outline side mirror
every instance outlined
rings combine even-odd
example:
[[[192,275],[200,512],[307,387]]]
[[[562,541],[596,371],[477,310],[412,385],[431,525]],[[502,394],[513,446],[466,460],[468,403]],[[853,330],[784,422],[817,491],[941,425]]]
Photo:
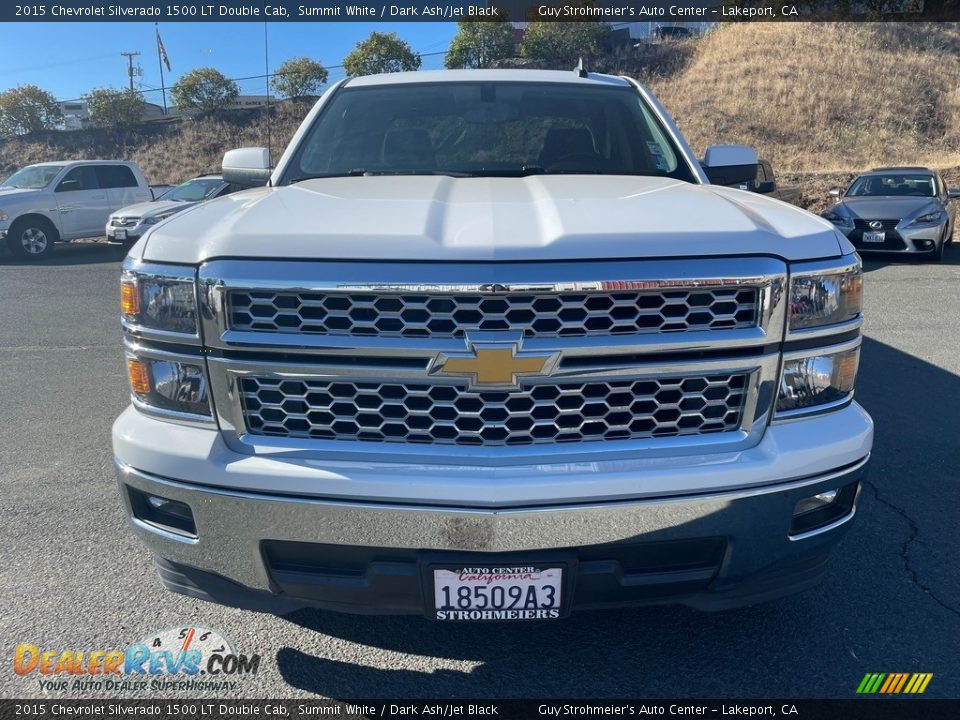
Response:
[[[702,166],[707,177],[712,184],[723,185],[736,185],[742,183],[751,183],[756,180],[757,173],[758,157],[756,151],[751,147],[740,145],[713,145],[706,149]]]
[[[762,194],[768,194],[774,192],[776,188],[775,181],[762,181],[757,183],[756,188],[756,192]]]
[[[269,180],[272,173],[270,153],[267,148],[257,147],[251,147],[231,150],[224,154],[222,166],[222,177],[225,182],[250,187],[265,186]]]
[[[843,188],[831,188],[828,194],[835,199],[839,200],[843,195]]]
[[[64,180],[60,182],[56,189],[56,192],[76,191],[80,189],[80,181],[75,179],[71,179],[69,180]]]
[[[948,189],[948,199],[956,199],[960,198],[960,189],[953,188],[955,189]]]

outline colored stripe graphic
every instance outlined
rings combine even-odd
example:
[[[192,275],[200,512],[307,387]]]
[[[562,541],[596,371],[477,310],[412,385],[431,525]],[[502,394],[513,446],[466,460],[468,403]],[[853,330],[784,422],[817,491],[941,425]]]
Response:
[[[923,694],[933,677],[933,673],[867,673],[861,681],[856,690],[856,694]]]

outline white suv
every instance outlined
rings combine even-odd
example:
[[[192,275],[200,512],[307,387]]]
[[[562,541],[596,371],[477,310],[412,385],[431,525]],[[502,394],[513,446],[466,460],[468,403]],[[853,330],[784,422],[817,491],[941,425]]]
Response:
[[[22,259],[37,260],[51,254],[55,242],[101,236],[110,213],[120,207],[152,199],[152,193],[138,166],[131,162],[97,160],[52,162],[26,166],[0,183],[0,239],[4,238],[12,254]]]

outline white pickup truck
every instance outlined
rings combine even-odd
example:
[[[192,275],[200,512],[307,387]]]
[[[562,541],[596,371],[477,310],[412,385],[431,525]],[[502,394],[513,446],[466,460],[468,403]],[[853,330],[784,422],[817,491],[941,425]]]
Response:
[[[819,580],[830,550],[851,520],[872,447],[873,422],[853,398],[861,338],[861,265],[848,240],[826,221],[785,203],[725,186],[755,178],[757,153],[741,146],[712,146],[700,163],[658,100],[632,79],[579,72],[481,70],[424,72],[347,79],[328,90],[307,117],[273,171],[265,149],[232,150],[223,161],[225,181],[268,185],[192,207],[147,231],[126,259],[121,282],[122,321],[132,403],[113,425],[113,446],[121,494],[132,527],[154,554],[161,579],[172,590],[223,603],[280,611],[310,605],[343,611],[421,614],[441,621],[554,619],[577,609],[674,602],[711,610],[758,602],[808,587]]]
[[[84,160],[41,163],[24,167],[0,183],[0,240],[4,239],[12,254],[20,259],[39,260],[51,253],[56,242],[101,236],[111,212],[128,205],[151,200],[154,196],[136,163],[120,161]]]

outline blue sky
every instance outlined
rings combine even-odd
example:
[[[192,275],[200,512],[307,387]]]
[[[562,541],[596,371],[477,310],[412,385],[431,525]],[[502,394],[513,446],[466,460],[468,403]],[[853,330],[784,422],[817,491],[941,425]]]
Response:
[[[76,99],[93,88],[105,86],[125,87],[127,60],[119,54],[124,51],[141,51],[138,60],[145,74],[139,80],[145,90],[161,87],[153,23],[50,23],[7,23],[0,25],[0,91],[22,84],[36,84],[63,100]],[[307,55],[329,67],[335,65],[372,31],[395,32],[421,54],[445,52],[457,28],[455,23],[424,22],[376,23],[317,22],[311,23],[270,23],[268,27],[270,70],[289,57]],[[183,73],[200,66],[213,66],[231,78],[264,75],[264,23],[251,22],[213,23],[160,23],[160,33],[172,64],[172,73],[164,73],[167,88]],[[263,94],[266,89],[264,79],[239,82],[243,94]],[[423,56],[423,70],[442,67],[443,54]],[[146,100],[160,104],[160,91],[145,93]],[[342,70],[330,69],[331,82],[343,76]]]

